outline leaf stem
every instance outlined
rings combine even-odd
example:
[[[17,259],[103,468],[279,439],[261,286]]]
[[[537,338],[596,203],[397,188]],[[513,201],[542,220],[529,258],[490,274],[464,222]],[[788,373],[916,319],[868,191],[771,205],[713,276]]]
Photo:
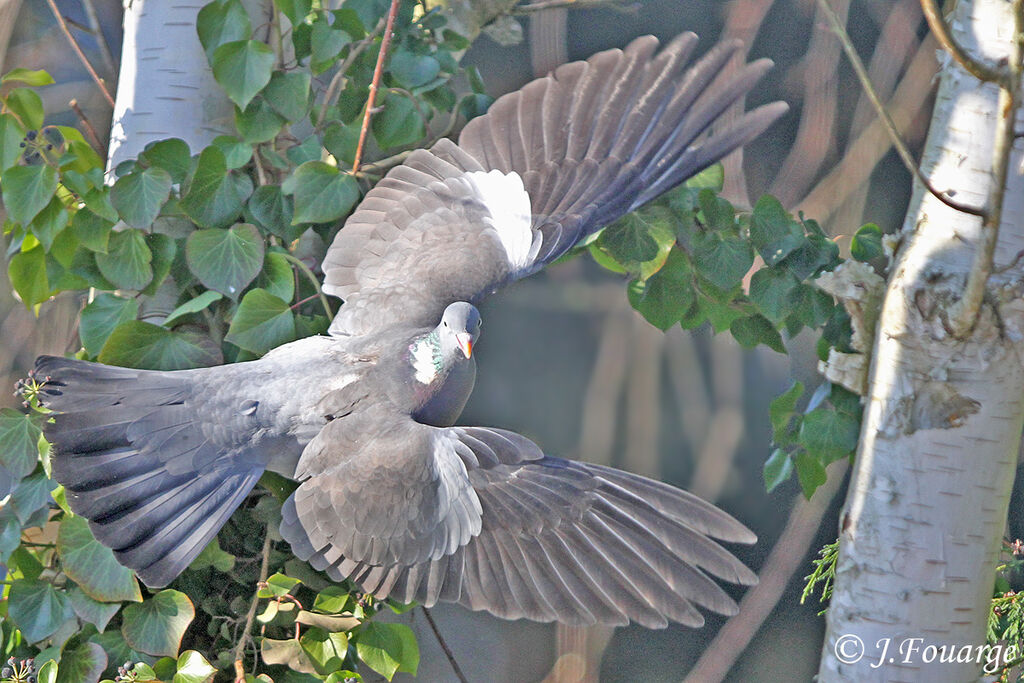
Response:
[[[331,310],[329,303],[318,279],[306,264],[292,254],[282,252],[283,256],[289,261],[298,267],[313,285],[329,320],[333,321],[334,314]]]

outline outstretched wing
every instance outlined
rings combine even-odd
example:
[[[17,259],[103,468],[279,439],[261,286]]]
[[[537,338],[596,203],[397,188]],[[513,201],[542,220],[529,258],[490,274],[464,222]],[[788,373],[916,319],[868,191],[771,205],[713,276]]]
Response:
[[[495,102],[487,114],[468,123],[456,143],[442,139],[432,149],[415,151],[370,191],[333,242],[324,260],[325,290],[346,300],[330,329],[333,334],[364,334],[391,324],[435,325],[446,305],[457,300],[476,301],[507,282],[529,275],[566,252],[580,239],[665,192],[757,136],[787,109],[781,101],[755,109],[727,126],[711,131],[718,116],[751,88],[771,66],[770,60],[754,61],[724,77],[721,70],[741,45],[736,40],[719,43],[697,62],[689,64],[697,36],[685,33],[655,55],[659,41],[650,36],[635,40],[625,49],[600,52],[586,61],[570,63]]]
[[[546,457],[532,441],[512,432],[476,427],[433,428],[396,416],[371,443],[345,441],[342,428],[329,423],[303,455],[299,475],[308,478],[284,505],[281,532],[297,556],[337,580],[351,578],[370,594],[429,606],[442,599],[504,617],[583,624],[636,622],[651,627],[664,627],[670,620],[697,627],[704,621],[696,605],[724,614],[735,614],[735,604],[709,576],[748,585],[757,577],[711,538],[746,543],[755,541],[753,534],[729,515],[688,493],[656,481],[606,467]]]

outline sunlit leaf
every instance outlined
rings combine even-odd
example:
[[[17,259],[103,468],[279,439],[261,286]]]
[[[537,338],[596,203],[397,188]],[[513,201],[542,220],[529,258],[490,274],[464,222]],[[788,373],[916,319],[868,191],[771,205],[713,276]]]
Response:
[[[142,602],[129,605],[124,608],[121,630],[127,643],[134,649],[157,656],[177,657],[181,639],[195,615],[194,607],[186,595],[176,590],[165,589]]]
[[[112,551],[98,542],[94,537],[85,519],[77,516],[64,519],[59,527],[56,544],[64,572],[81,587],[89,597],[103,602],[138,601],[142,599],[141,592],[131,570],[118,563]]]
[[[238,224],[227,230],[222,229],[200,230],[191,234],[186,243],[186,258],[190,270],[206,287],[236,299],[241,292],[259,273],[262,268],[264,255],[264,242],[256,227],[249,224]]]

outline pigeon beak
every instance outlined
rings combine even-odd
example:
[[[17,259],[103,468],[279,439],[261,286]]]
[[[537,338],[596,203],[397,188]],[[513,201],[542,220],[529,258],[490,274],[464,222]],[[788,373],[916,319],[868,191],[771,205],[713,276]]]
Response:
[[[472,353],[473,341],[472,335],[468,333],[460,333],[455,335],[459,346],[467,359],[471,357]]]

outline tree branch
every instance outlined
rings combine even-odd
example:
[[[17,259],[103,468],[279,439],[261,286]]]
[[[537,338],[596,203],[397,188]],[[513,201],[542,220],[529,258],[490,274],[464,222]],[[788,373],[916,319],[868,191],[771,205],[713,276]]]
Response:
[[[1004,87],[1009,83],[1013,70],[994,67],[974,58],[955,40],[950,31],[935,0],[920,0],[922,9],[930,29],[940,44],[962,67],[981,81],[997,83]]]
[[[388,15],[386,24],[369,92],[355,155],[352,168],[353,175],[358,171],[363,152],[365,141],[373,111],[374,104],[382,75],[383,66],[391,39],[392,31],[400,0],[392,0]]]
[[[430,610],[424,606],[421,608],[429,625],[446,656],[456,676],[461,683],[468,683],[468,679],[466,678],[454,657],[452,652],[441,635],[439,630],[431,615]]]
[[[236,683],[244,683],[245,675],[243,661],[245,647],[251,639],[250,633],[257,610],[259,600],[258,589],[254,596],[247,614],[245,624],[242,635],[234,651]],[[266,531],[262,552],[259,582],[261,583],[267,580],[269,568],[270,538],[269,530]]]
[[[65,20],[61,14],[56,4],[55,0],[46,0],[59,26],[82,63],[99,88],[104,97],[111,107],[115,106],[114,99],[108,90],[105,83],[92,66],[74,37],[71,33]]]

